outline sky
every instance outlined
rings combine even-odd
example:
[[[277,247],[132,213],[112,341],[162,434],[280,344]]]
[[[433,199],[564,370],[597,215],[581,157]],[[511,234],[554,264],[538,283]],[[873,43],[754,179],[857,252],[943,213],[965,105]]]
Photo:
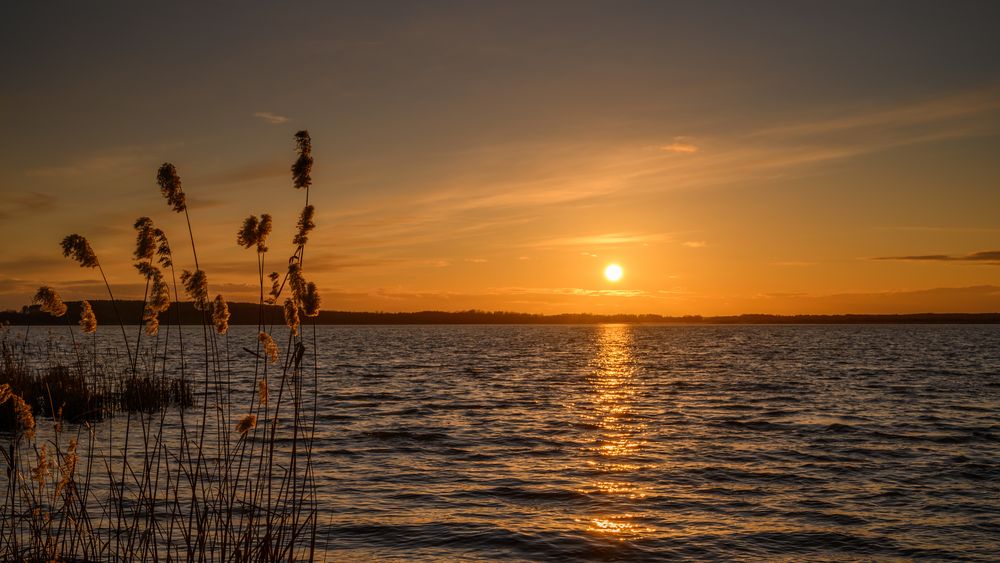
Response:
[[[141,298],[146,285],[132,266],[135,218],[148,215],[172,239],[178,268],[194,269],[185,222],[162,198],[154,180],[160,163],[173,162],[184,183],[198,255],[212,291],[232,301],[257,301],[256,253],[236,245],[236,231],[249,214],[271,213],[275,223],[265,267],[283,271],[305,194],[291,186],[295,131],[309,129],[315,158],[311,194],[317,226],[306,249],[306,277],[318,283],[326,310],[410,311],[483,309],[539,313],[776,314],[1000,311],[1000,42],[996,38],[998,2],[692,2],[561,2],[25,2],[4,4],[0,20],[0,309],[24,306],[40,284],[54,286],[66,300],[105,298],[99,275],[62,257],[58,242],[72,232],[89,238],[119,298]],[[613,284],[602,275],[610,263],[620,264],[625,276]]]

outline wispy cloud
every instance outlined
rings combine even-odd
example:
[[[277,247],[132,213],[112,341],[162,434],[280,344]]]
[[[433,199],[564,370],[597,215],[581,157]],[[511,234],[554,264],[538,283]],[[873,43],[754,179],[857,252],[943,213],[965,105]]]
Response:
[[[487,294],[498,295],[553,295],[587,297],[651,297],[650,292],[636,289],[595,289],[568,287],[546,288],[511,287],[488,288]]]
[[[285,123],[289,121],[288,117],[276,114],[269,112],[255,112],[252,116],[271,124],[281,124]]]
[[[891,130],[922,125],[931,125],[970,119],[975,120],[982,114],[1000,110],[1000,86],[992,86],[984,88],[962,92],[934,99],[913,102],[895,107],[868,111],[840,111],[838,116],[826,119],[808,120],[798,123],[783,125],[761,131],[759,135],[774,136],[807,136],[820,134],[871,129]]]
[[[24,192],[20,193],[14,193],[5,197],[5,201],[0,202],[0,219],[7,219],[16,216],[22,216],[26,214],[33,214],[52,210],[56,203],[57,198],[48,194],[36,192]]]
[[[986,251],[963,255],[949,255],[939,254],[878,257],[874,260],[905,261],[938,262],[958,262],[977,263],[991,265],[1000,265],[1000,250]]]
[[[620,246],[624,245],[666,241],[671,239],[673,235],[669,233],[639,233],[619,232],[601,234],[553,238],[531,243],[524,246],[545,248],[591,246]]]
[[[665,146],[645,139],[609,142],[572,143],[559,140],[482,148],[453,155],[450,160],[463,168],[445,173],[435,189],[418,198],[417,205],[433,205],[441,212],[464,212],[473,210],[595,203],[609,198],[749,182],[801,173],[816,165],[911,145],[989,134],[1000,130],[1000,121],[988,118],[1000,111],[1000,89],[991,87],[931,100],[921,100],[878,110],[837,109],[835,119],[820,115],[800,118],[797,122],[711,138],[712,151],[702,150],[687,137],[676,137]],[[666,153],[683,153],[690,158],[673,158]]]
[[[686,247],[691,248],[703,248],[707,246],[707,241],[686,241],[680,244]]]
[[[701,148],[679,136],[672,143],[660,147],[661,150],[668,152],[683,154],[692,154],[698,152]]]

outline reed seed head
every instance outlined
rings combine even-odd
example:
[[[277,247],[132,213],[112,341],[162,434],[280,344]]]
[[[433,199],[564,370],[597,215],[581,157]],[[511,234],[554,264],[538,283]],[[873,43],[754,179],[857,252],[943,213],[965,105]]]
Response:
[[[317,317],[320,311],[321,299],[318,293],[315,283],[309,282],[307,285],[306,290],[301,302],[304,313],[307,317]]]
[[[279,351],[277,345],[271,336],[267,332],[261,331],[258,336],[258,340],[263,347],[265,354],[271,363],[277,363]]]
[[[212,309],[212,319],[214,327],[217,333],[225,335],[229,328],[229,321],[231,316],[226,302],[222,295],[220,294],[214,298]]]
[[[186,211],[186,198],[182,188],[181,181],[173,164],[169,163],[165,163],[158,168],[157,179],[156,179],[162,194],[167,200],[168,204],[172,206],[174,211],[179,213]]]
[[[134,227],[137,232],[136,241],[136,249],[134,253],[135,260],[147,260],[151,261],[155,253],[157,246],[155,231],[152,220],[148,217],[140,217],[134,222]]]
[[[39,487],[44,487],[46,479],[51,474],[51,464],[47,454],[47,444],[43,444],[37,455],[37,465],[31,469],[32,480],[38,483]]]
[[[268,276],[271,282],[271,288],[269,292],[269,296],[264,300],[269,304],[274,304],[276,301],[280,293],[279,278],[279,274],[276,272],[271,272]]]
[[[151,281],[155,277],[158,270],[155,266],[148,262],[138,262],[133,264],[136,269],[147,281]]]
[[[79,322],[82,332],[89,334],[96,332],[97,326],[97,322],[96,317],[90,304],[86,299],[81,302],[81,313]]]
[[[297,224],[297,232],[293,239],[293,244],[300,246],[305,245],[308,239],[308,235],[316,226],[313,220],[315,211],[314,205],[308,205],[303,208]]]
[[[312,148],[310,134],[305,130],[295,133],[296,150],[299,156],[291,168],[294,187],[298,189],[303,188],[309,188],[311,184],[311,171],[313,163],[313,159],[311,153]]]
[[[208,295],[207,276],[204,271],[198,269],[193,273],[185,269],[181,275],[181,280],[187,294],[192,300],[196,310],[205,310],[208,305]]]
[[[293,336],[297,336],[300,323],[298,308],[295,303],[291,298],[286,298],[283,309],[284,313],[284,317],[286,324],[290,329]]]
[[[266,245],[266,241],[272,230],[272,216],[266,213],[261,215],[257,228],[256,239],[258,253],[263,253],[268,251],[268,247]]]
[[[58,498],[67,485],[72,481],[79,458],[76,452],[77,446],[77,442],[76,438],[71,438],[69,442],[68,448],[66,453],[63,457],[63,464],[59,467],[60,473],[60,480],[56,487],[55,496]]]
[[[257,424],[257,416],[254,414],[247,414],[242,417],[236,426],[236,430],[239,434],[244,435],[252,429],[256,428]]]
[[[170,306],[169,288],[158,268],[156,274],[153,278],[148,306],[153,312],[158,313],[166,311]]]
[[[23,432],[25,437],[30,440],[34,437],[35,429],[36,424],[30,406],[18,395],[10,388],[9,384],[0,384],[0,406],[10,400],[13,404],[15,415],[15,419],[19,427]]]
[[[61,243],[62,250],[65,257],[69,257],[78,262],[81,267],[93,268],[98,267],[99,263],[96,255],[86,239],[78,234],[72,234],[65,237]]]
[[[50,314],[56,317],[61,317],[66,313],[67,307],[61,299],[57,292],[48,286],[40,286],[33,299],[33,303],[40,304],[42,311]]]
[[[267,405],[269,397],[268,387],[268,383],[266,378],[261,378],[258,383],[258,392],[259,400],[261,405]]]
[[[259,221],[256,216],[251,215],[246,218],[237,234],[237,243],[244,248],[249,248],[258,242],[257,234]]]
[[[172,253],[168,241],[164,232],[158,228],[153,231],[157,241],[157,247],[156,252],[158,257],[158,261],[163,268],[170,268],[173,266],[172,261]]]
[[[159,323],[158,316],[159,314],[169,309],[170,303],[169,287],[165,281],[160,269],[147,263],[140,263],[135,266],[143,271],[145,270],[139,266],[144,264],[147,276],[147,280],[151,281],[149,298],[146,303],[143,315],[143,319],[146,324],[145,329],[146,335],[155,336],[158,332]]]
[[[302,272],[301,265],[294,259],[289,263],[287,279],[292,292],[292,296],[296,303],[300,303],[305,295],[307,288],[307,284]]]

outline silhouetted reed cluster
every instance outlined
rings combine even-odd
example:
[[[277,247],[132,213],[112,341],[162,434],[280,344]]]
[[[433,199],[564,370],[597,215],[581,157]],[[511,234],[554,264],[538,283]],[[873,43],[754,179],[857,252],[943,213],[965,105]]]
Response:
[[[176,258],[165,233],[144,215],[133,223],[137,238],[132,262],[145,284],[141,319],[123,319],[98,255],[85,237],[72,233],[62,240],[62,253],[85,268],[98,270],[118,320],[119,344],[98,348],[97,320],[89,301],[81,301],[79,327],[67,323],[72,349],[59,354],[35,351],[29,343],[30,326],[21,337],[6,331],[0,338],[0,431],[4,497],[0,514],[0,560],[52,561],[135,560],[311,560],[316,542],[315,482],[312,463],[317,381],[315,324],[301,325],[319,314],[320,298],[315,284],[304,278],[305,250],[316,212],[309,200],[313,159],[310,135],[304,130],[294,135],[297,158],[291,168],[293,186],[306,192],[284,274],[267,271],[268,238],[272,230],[271,214],[249,215],[237,232],[236,245],[256,251],[259,292],[256,350],[229,350],[229,306],[223,294],[212,295],[208,274],[199,261],[187,200],[177,168],[168,162],[158,168],[155,180],[172,211],[185,214],[193,268],[176,270]],[[181,331],[179,314],[168,314],[171,303],[187,299],[203,315],[199,346],[183,343],[193,333]],[[42,311],[63,318],[68,308],[54,289],[44,286],[33,298]],[[285,328],[265,324],[264,305],[283,302]],[[253,363],[253,382],[234,385],[235,362]],[[133,335],[125,326],[140,321]]]

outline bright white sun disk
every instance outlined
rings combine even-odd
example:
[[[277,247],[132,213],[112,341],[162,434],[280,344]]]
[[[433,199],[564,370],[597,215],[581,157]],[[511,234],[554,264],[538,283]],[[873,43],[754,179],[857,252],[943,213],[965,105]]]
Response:
[[[606,279],[612,282],[617,282],[622,278],[623,274],[623,269],[617,264],[610,264],[605,268],[604,273]]]

